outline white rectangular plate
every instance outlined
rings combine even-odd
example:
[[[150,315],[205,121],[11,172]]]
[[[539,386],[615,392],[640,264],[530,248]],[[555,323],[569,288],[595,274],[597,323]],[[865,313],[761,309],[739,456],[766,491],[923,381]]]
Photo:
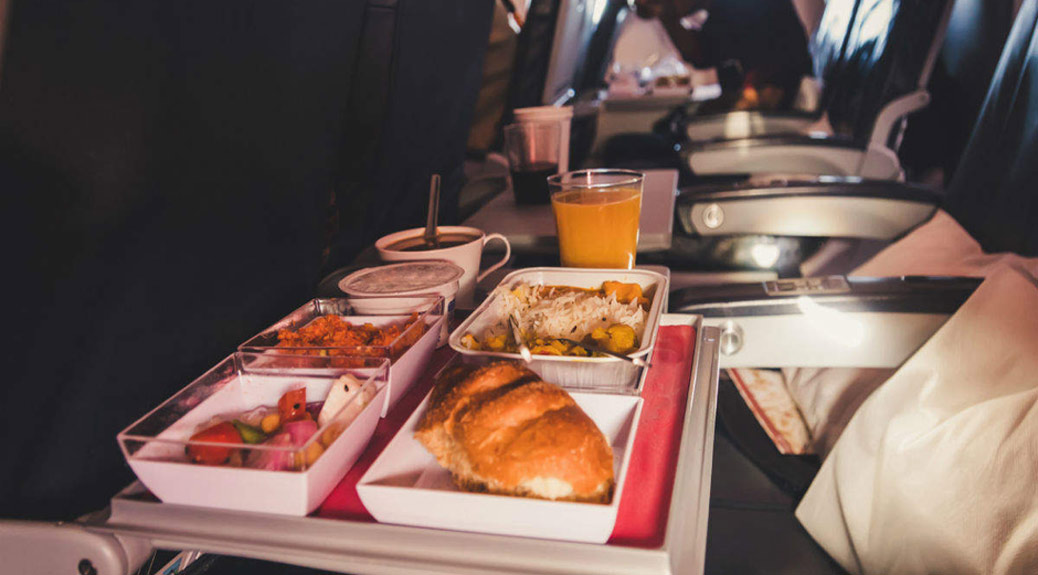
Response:
[[[605,544],[612,532],[624,487],[630,455],[642,406],[642,398],[634,396],[573,393],[572,397],[603,432],[613,449],[616,486],[611,504],[562,502],[464,492],[455,487],[448,473],[412,435],[429,401],[428,395],[359,482],[357,488],[362,503],[378,522],[456,530]]]

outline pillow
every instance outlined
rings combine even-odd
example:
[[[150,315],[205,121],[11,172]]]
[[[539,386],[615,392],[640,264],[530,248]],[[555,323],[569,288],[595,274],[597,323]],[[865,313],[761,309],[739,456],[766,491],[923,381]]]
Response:
[[[796,510],[796,516],[816,541],[849,572],[865,574],[983,573],[990,574],[1038,573],[1038,306],[1038,291],[1033,278],[1011,267],[1001,266],[985,281],[959,311],[884,384],[871,395],[852,418]]]

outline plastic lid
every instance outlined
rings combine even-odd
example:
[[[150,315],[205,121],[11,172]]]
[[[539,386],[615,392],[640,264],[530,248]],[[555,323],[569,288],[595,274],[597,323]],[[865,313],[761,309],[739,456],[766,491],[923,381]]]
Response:
[[[363,269],[348,275],[340,281],[339,286],[342,291],[350,295],[381,295],[408,294],[435,291],[459,280],[464,273],[464,269],[446,260],[421,260]]]
[[[572,117],[574,113],[573,108],[569,106],[562,107],[550,106],[540,106],[536,107],[515,109],[513,113],[516,118],[532,118],[537,117],[562,119]]]

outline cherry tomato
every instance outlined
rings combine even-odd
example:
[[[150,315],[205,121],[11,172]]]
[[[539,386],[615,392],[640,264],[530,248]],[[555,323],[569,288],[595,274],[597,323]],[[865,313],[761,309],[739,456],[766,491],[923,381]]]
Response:
[[[191,437],[191,441],[234,444],[239,444],[243,442],[240,434],[231,422],[223,422],[202,430]],[[202,445],[187,445],[187,454],[194,462],[209,465],[219,465],[225,463],[229,458],[233,450],[231,447]]]
[[[278,409],[282,424],[293,421],[305,419],[309,416],[306,407],[306,392],[305,388],[298,388],[285,393],[279,400],[278,405]]]

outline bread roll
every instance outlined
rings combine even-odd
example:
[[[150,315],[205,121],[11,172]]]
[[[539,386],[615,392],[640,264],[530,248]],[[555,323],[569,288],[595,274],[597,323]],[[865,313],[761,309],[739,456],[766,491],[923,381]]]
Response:
[[[614,483],[612,450],[604,435],[564,390],[543,380],[519,363],[499,362],[482,367],[459,366],[442,374],[433,391],[428,408],[414,435],[451,473],[456,484],[464,490],[556,500],[608,503],[611,499]]]

